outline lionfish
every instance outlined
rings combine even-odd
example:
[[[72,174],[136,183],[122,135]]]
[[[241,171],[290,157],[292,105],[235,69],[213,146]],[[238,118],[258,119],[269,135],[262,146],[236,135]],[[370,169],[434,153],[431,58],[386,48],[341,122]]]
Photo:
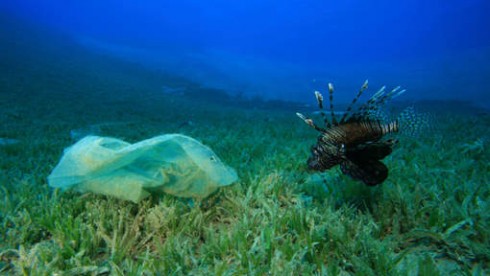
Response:
[[[330,108],[330,119],[329,121],[323,107],[323,95],[315,90],[315,95],[321,115],[325,123],[325,127],[319,127],[309,118],[300,113],[296,113],[305,123],[321,133],[316,144],[311,149],[311,155],[307,162],[309,169],[322,172],[330,169],[339,164],[343,173],[370,186],[374,186],[383,182],[388,177],[388,167],[380,161],[393,152],[397,140],[393,138],[386,138],[390,134],[399,132],[401,127],[401,121],[397,119],[387,122],[383,119],[380,110],[388,101],[406,92],[399,87],[397,87],[387,93],[384,86],[366,102],[358,107],[356,111],[350,114],[354,106],[363,93],[368,87],[367,79],[341,118],[337,118],[333,105],[334,86],[328,83]],[[408,121],[413,117],[413,110],[407,110],[402,116],[409,116]],[[416,119],[411,121],[415,123]]]

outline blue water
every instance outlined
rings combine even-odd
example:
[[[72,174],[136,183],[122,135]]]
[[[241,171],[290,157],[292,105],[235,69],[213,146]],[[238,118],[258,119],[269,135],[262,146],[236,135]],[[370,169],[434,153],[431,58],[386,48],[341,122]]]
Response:
[[[0,275],[119,274],[189,274],[354,275],[483,275],[489,271],[490,139],[490,0],[341,0],[337,1],[303,0],[281,1],[259,0],[133,0],[0,0]],[[138,142],[171,133],[189,136],[211,149],[215,155],[192,143],[141,149],[143,155],[130,155]],[[169,185],[181,192],[179,185],[190,185],[203,193],[189,200],[166,195]],[[221,162],[236,171],[239,181],[202,200],[210,190],[204,184],[229,184],[236,179],[231,170],[221,170]],[[140,182],[151,183],[151,197],[136,205],[117,198],[138,201],[143,194]],[[53,189],[51,178],[75,185],[71,191]],[[391,102],[390,89],[399,85],[408,91]],[[324,93],[323,111],[318,112],[315,89]],[[358,100],[357,93],[367,78],[370,87]],[[387,85],[386,95],[374,94],[381,85]],[[329,82],[333,83],[336,93],[327,93]],[[350,114],[346,104],[356,99]],[[101,141],[97,148],[85,141]]]
[[[338,101],[348,101],[365,79],[369,79],[372,88],[384,85],[401,85],[410,91],[403,97],[408,100],[443,99],[471,101],[481,106],[490,107],[490,16],[490,2],[485,0],[448,1],[434,0],[391,1],[387,0],[369,1],[298,1],[269,1],[259,0],[239,1],[217,0],[203,1],[193,0],[171,1],[71,1],[51,0],[37,1],[18,0],[0,2],[0,13],[66,34],[85,47],[184,77],[208,87],[221,89],[232,95],[310,102],[313,89],[325,90],[328,82],[336,83]]]

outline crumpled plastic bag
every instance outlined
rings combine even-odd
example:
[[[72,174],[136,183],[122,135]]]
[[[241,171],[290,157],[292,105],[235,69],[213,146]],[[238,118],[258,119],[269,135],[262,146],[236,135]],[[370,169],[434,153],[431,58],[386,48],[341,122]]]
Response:
[[[90,192],[112,196],[122,199],[138,202],[152,193],[161,191],[179,197],[185,197],[204,198],[216,191],[220,187],[227,186],[238,180],[235,170],[222,163],[212,150],[190,137],[178,134],[168,134],[149,139],[133,144],[117,139],[108,137],[88,136],[66,149],[60,161],[48,177],[49,186],[66,190],[72,188],[81,192]]]

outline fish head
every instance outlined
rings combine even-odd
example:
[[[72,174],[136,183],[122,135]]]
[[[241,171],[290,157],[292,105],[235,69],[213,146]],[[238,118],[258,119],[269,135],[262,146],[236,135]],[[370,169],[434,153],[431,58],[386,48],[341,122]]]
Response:
[[[311,155],[307,162],[308,166],[311,170],[318,171],[325,171],[335,166],[340,164],[346,157],[346,149],[344,144],[326,144],[319,141],[316,145],[312,147],[311,151]]]

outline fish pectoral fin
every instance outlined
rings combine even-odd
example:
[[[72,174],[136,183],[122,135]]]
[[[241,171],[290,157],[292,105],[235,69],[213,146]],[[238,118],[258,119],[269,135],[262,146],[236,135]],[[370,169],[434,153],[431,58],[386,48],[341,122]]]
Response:
[[[367,143],[359,145],[353,149],[346,152],[347,158],[357,163],[362,162],[360,163],[365,163],[371,160],[380,160],[391,154],[393,145],[395,145],[392,142],[385,141],[381,142]]]
[[[341,171],[345,174],[351,177],[364,183],[369,186],[374,186],[380,184],[387,178],[388,174],[388,168],[381,162],[375,159],[364,160],[361,162],[355,162],[351,160],[347,159],[340,164]]]

